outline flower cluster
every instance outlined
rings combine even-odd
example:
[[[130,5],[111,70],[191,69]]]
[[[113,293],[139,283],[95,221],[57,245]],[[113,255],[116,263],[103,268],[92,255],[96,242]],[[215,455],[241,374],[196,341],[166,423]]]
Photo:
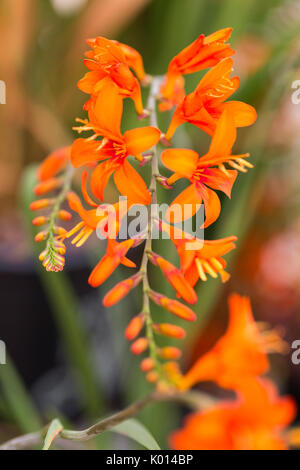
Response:
[[[171,439],[174,448],[242,448],[285,447],[284,437],[278,432],[293,419],[295,405],[288,399],[279,399],[268,382],[259,378],[268,368],[267,352],[281,350],[283,343],[275,332],[261,332],[252,317],[249,301],[236,295],[230,298],[230,322],[226,335],[184,375],[180,370],[177,361],[181,355],[180,349],[172,346],[158,346],[158,336],[180,339],[185,337],[185,329],[173,323],[154,322],[150,306],[155,303],[173,315],[189,322],[197,320],[190,306],[197,303],[196,284],[210,276],[226,282],[229,278],[223,256],[235,248],[236,237],[232,236],[218,240],[201,240],[174,225],[184,221],[186,204],[190,206],[189,217],[194,216],[202,203],[205,212],[204,229],[216,221],[222,209],[217,190],[230,198],[233,185],[239,172],[246,172],[253,165],[248,161],[249,154],[238,155],[233,153],[238,128],[255,123],[256,113],[253,107],[242,102],[228,100],[240,85],[239,77],[232,77],[234,51],[228,43],[232,29],[226,28],[206,37],[202,35],[172,59],[165,75],[159,78],[146,75],[140,54],[132,48],[119,42],[99,37],[87,41],[90,48],[84,61],[88,71],[77,85],[89,97],[84,107],[88,118],[77,120],[80,125],[74,128],[79,134],[88,133],[86,138],[78,137],[69,148],[59,150],[48,157],[38,171],[39,182],[35,189],[37,196],[56,191],[58,195],[32,202],[31,209],[50,210],[50,215],[42,215],[33,221],[35,225],[44,225],[45,229],[36,236],[37,241],[47,240],[47,246],[40,256],[47,270],[61,270],[64,264],[65,241],[70,238],[74,246],[81,247],[95,231],[107,240],[106,252],[90,274],[89,282],[94,288],[102,285],[121,264],[134,270],[137,264],[131,260],[131,249],[145,242],[144,255],[140,266],[133,275],[114,286],[104,297],[103,304],[109,307],[119,302],[137,286],[142,285],[143,303],[140,313],[133,317],[125,331],[125,336],[131,343],[131,352],[136,355],[145,354],[140,366],[150,383],[155,383],[158,390],[185,391],[201,381],[210,380],[237,393],[237,400],[220,404],[204,413],[189,417],[183,430],[174,433]],[[175,130],[183,123],[188,123],[208,134],[211,140],[207,153],[201,156],[192,149],[164,148],[160,155],[160,147],[170,147]],[[119,239],[120,230],[130,208],[136,205],[149,206],[148,224],[143,233],[127,239]],[[149,208],[157,203],[157,183],[170,190],[179,179],[185,179],[189,185],[173,200],[163,220]],[[154,226],[168,235],[177,250],[179,263],[178,268],[153,249],[151,235]],[[151,289],[148,273],[149,262],[159,268],[176,293],[176,300]],[[140,120],[149,119],[149,125],[123,131],[124,99],[131,99]],[[80,221],[69,231],[55,225],[56,218],[68,220],[71,215],[60,207],[65,199]],[[186,95],[184,75],[207,70],[195,90]],[[106,204],[106,189],[111,178],[122,198],[111,207]],[[175,108],[167,130],[164,134],[158,127],[157,110],[164,112]],[[81,173],[81,198],[70,189],[70,180],[75,169]],[[151,180],[147,183],[138,170],[139,166],[151,166]],[[141,86],[150,87],[147,106],[143,106]],[[168,176],[160,175],[160,164],[173,173]],[[112,208],[117,215],[112,228],[110,217]],[[213,435],[214,425],[218,425],[218,436]],[[257,416],[263,406],[263,419]],[[206,433],[207,426],[211,428],[212,435]]]

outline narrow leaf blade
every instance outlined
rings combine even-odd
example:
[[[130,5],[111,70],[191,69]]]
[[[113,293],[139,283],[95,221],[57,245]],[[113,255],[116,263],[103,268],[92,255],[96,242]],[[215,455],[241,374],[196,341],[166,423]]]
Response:
[[[140,444],[144,447],[149,450],[161,450],[157,442],[152,435],[143,424],[138,421],[134,419],[129,419],[112,428],[110,431],[123,435],[135,441]]]
[[[62,424],[58,419],[54,419],[50,424],[45,438],[44,443],[43,450],[49,450],[55,438],[60,434],[63,429],[63,425]]]

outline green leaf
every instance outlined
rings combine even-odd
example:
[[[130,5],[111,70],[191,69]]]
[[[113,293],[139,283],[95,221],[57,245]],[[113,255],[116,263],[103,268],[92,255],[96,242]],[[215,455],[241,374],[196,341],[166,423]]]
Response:
[[[43,450],[49,450],[50,447],[56,437],[60,434],[63,429],[63,425],[62,424],[58,419],[54,419],[50,424],[45,438],[44,443]]]
[[[38,412],[17,370],[14,365],[12,359],[7,355],[7,363],[0,366],[0,378],[1,400],[1,408],[2,406],[6,409],[8,416],[13,418],[15,422],[24,433],[29,433],[38,430],[43,426]]]
[[[129,419],[112,428],[110,431],[116,433],[121,434],[137,442],[147,449],[150,450],[161,450],[158,444],[152,435],[145,427],[145,426],[138,421],[134,419]]]

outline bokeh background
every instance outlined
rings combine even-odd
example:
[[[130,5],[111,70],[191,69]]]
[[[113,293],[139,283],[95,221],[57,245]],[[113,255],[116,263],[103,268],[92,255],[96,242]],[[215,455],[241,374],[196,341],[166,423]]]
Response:
[[[256,319],[280,329],[289,346],[300,334],[300,106],[292,103],[292,82],[300,78],[300,0],[56,0],[0,0],[0,79],[5,81],[7,88],[6,105],[0,105],[0,292],[1,297],[0,338],[7,344],[8,364],[0,367],[0,442],[18,434],[37,429],[57,415],[72,427],[81,426],[122,407],[146,393],[149,388],[138,368],[138,363],[130,354],[123,332],[128,321],[139,308],[139,297],[134,294],[109,311],[102,307],[101,298],[108,287],[93,291],[87,284],[88,273],[105,248],[96,239],[83,250],[69,250],[65,272],[53,275],[43,272],[36,260],[37,251],[32,242],[31,215],[26,207],[32,198],[31,181],[34,167],[53,149],[70,143],[75,135],[71,131],[76,116],[82,116],[82,106],[86,98],[75,86],[84,71],[82,55],[86,49],[85,38],[103,35],[128,43],[142,53],[148,73],[163,74],[171,57],[202,33],[209,34],[222,27],[233,26],[232,44],[236,50],[235,71],[241,78],[242,85],[235,99],[241,99],[257,107],[259,119],[253,128],[239,130],[238,150],[251,152],[255,168],[246,175],[240,175],[231,200],[222,200],[223,209],[221,217],[206,233],[207,239],[235,235],[239,236],[238,249],[227,257],[232,278],[225,286],[215,279],[199,286],[198,321],[190,330],[184,345],[184,370],[200,354],[206,351],[225,330],[227,319],[227,294],[232,291],[250,295]],[[163,447],[167,446],[167,434],[178,425],[184,411],[173,404],[155,405],[147,408],[139,417]],[[292,365],[290,348],[285,355],[272,358],[272,376],[283,392],[291,393],[300,402],[300,366]],[[190,145],[202,153],[206,153],[208,138],[191,126],[182,126],[175,136],[175,146]],[[92,447],[107,448],[137,448],[132,442],[105,433]],[[191,91],[199,79],[199,75],[188,77],[187,86]],[[129,128],[134,118],[130,108],[125,125]],[[153,274],[153,283],[161,286],[163,279]],[[167,114],[160,120],[163,129],[170,118]],[[165,242],[164,249],[174,256],[170,246]],[[164,200],[167,196],[162,188],[160,195]],[[122,270],[111,282],[122,276]]]

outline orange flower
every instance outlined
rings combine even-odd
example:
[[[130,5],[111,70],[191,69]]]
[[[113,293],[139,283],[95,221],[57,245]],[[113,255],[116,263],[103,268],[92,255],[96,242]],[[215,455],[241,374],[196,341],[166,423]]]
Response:
[[[143,63],[140,55],[130,47],[102,37],[97,38],[86,41],[93,50],[86,53],[87,58],[84,62],[86,66],[90,71],[78,82],[78,87],[84,92],[93,95],[97,95],[102,81],[105,77],[109,77],[118,88],[120,94],[124,97],[128,97],[132,98],[135,104],[136,110],[139,115],[143,115],[143,109],[140,85],[137,79],[128,67],[132,67],[140,78],[144,78],[144,74]]]
[[[105,188],[111,176],[114,175],[115,184],[122,195],[127,196],[130,201],[146,205],[151,202],[151,195],[143,179],[127,160],[130,155],[134,156],[141,162],[143,152],[150,149],[157,144],[160,138],[160,131],[153,127],[145,127],[129,130],[122,135],[120,130],[122,111],[122,103],[114,86],[106,82],[102,92],[89,111],[90,122],[84,121],[84,126],[78,129],[79,131],[86,130],[94,130],[94,136],[89,139],[77,139],[73,144],[71,152],[71,163],[76,167],[101,161],[94,171],[91,178],[91,188],[94,195],[102,201]],[[94,139],[101,135],[105,137],[100,142]]]
[[[173,432],[170,439],[171,447],[177,450],[287,450],[289,443],[286,437],[286,429],[295,418],[296,414],[296,405],[293,399],[287,396],[279,397],[275,384],[268,380],[257,379],[251,378],[238,391],[236,400],[224,401],[204,411],[191,414],[186,418],[183,429]],[[249,363],[245,363],[246,368]]]
[[[207,281],[207,274],[216,279],[220,275],[222,282],[226,282],[231,276],[225,271],[226,263],[222,256],[228,253],[235,248],[234,242],[238,239],[234,236],[226,238],[212,241],[204,240],[202,248],[194,250],[191,249],[193,242],[187,241],[175,240],[175,244],[177,245],[177,249],[181,262],[181,269],[184,274],[187,281],[193,286],[197,283],[199,279],[203,281]],[[196,246],[197,248],[197,240],[195,240]],[[186,247],[188,243],[188,250]]]
[[[166,82],[162,85],[161,92],[162,98],[167,101],[176,101],[176,93],[181,93],[182,85],[180,86],[179,82],[181,75],[193,73],[214,66],[221,60],[234,54],[235,53],[226,42],[230,38],[232,30],[231,28],[225,28],[209,36],[200,35],[195,41],[184,49],[171,60],[168,69]]]
[[[250,154],[232,156],[232,148],[236,139],[236,129],[231,115],[228,111],[224,111],[219,121],[208,153],[200,158],[196,151],[185,149],[169,149],[164,151],[161,157],[163,162],[166,167],[175,172],[167,181],[168,184],[172,184],[179,179],[186,178],[190,180],[190,184],[172,203],[166,214],[167,220],[176,223],[190,217],[196,213],[200,204],[204,203],[206,220],[204,226],[207,227],[215,221],[219,216],[221,208],[220,201],[214,190],[221,190],[230,198],[233,184],[237,176],[237,171],[225,169],[224,162],[237,170],[243,171],[252,166],[245,158]],[[185,204],[192,211],[185,214]]]
[[[183,377],[180,385],[182,389],[187,389],[199,382],[204,381],[213,381],[224,388],[235,389],[245,382],[248,378],[264,374],[269,369],[269,362],[266,354],[270,352],[281,352],[285,345],[283,341],[275,331],[270,331],[260,332],[259,325],[255,321],[251,309],[250,300],[246,297],[242,297],[237,294],[232,294],[229,298],[229,324],[226,332],[222,338],[216,343],[214,347],[203,356],[199,358],[189,371]]]
[[[170,283],[177,293],[180,296],[187,302],[194,305],[197,301],[197,296],[194,290],[190,285],[185,279],[182,273],[172,264],[160,256],[152,252],[148,254],[150,260],[154,265],[159,266],[163,273],[166,277],[169,283]]]
[[[217,123],[225,109],[231,113],[236,127],[245,127],[253,124],[257,117],[255,109],[251,106],[245,103],[237,101],[233,101],[224,103],[238,88],[240,84],[240,80],[238,77],[230,78],[234,64],[232,58],[224,59],[204,76],[195,90],[184,98],[176,109],[168,129],[165,136],[167,140],[171,139],[178,126],[186,122],[188,122],[200,128],[212,136],[215,131]]]
[[[61,239],[70,238],[76,234],[76,237],[72,240],[72,244],[74,244],[78,247],[82,246],[97,228],[105,230],[106,226],[109,221],[109,209],[105,210],[105,207],[102,212],[95,209],[86,210],[83,206],[78,196],[74,192],[70,191],[67,196],[68,201],[70,208],[80,216],[81,220],[75,227],[61,236]],[[119,223],[125,215],[128,209],[127,201],[122,201],[113,205],[115,218],[116,218],[116,225],[114,229],[114,236],[118,235],[119,227]]]
[[[131,239],[124,241],[120,243],[113,239],[109,239],[108,241],[106,254],[104,256],[93,270],[89,278],[89,284],[93,287],[97,287],[107,280],[108,278],[120,264],[122,264],[128,267],[136,267],[135,263],[134,263],[126,257],[127,252],[133,247],[135,241]]]

